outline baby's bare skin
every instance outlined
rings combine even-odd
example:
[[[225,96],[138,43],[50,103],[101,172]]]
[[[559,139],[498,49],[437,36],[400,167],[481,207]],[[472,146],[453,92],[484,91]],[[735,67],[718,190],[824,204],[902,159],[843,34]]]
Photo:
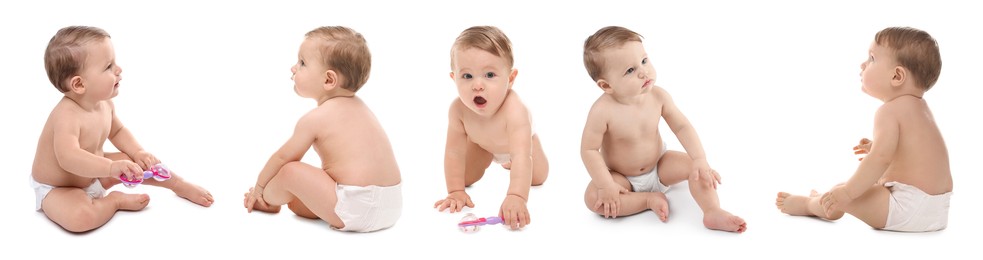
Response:
[[[875,115],[873,140],[863,139],[853,148],[856,154],[865,155],[853,176],[845,183],[836,186],[820,196],[816,192],[808,197],[779,192],[776,201],[776,207],[784,213],[797,216],[815,216],[829,220],[839,219],[845,213],[851,214],[874,228],[885,228],[887,221],[891,192],[884,184],[890,182],[898,182],[914,186],[928,194],[935,195],[951,192],[953,188],[946,145],[926,101],[922,98],[927,89],[918,85],[908,70],[900,65],[894,52],[886,46],[879,45],[875,40],[869,48],[869,58],[861,64],[862,91],[884,102]]]
[[[720,208],[715,188],[720,182],[720,177],[707,163],[702,146],[694,128],[675,105],[670,96],[665,90],[655,85],[655,71],[648,59],[641,42],[629,41],[620,46],[602,51],[600,55],[605,65],[603,74],[597,82],[604,94],[599,97],[590,110],[582,139],[582,159],[592,179],[585,192],[585,203],[589,209],[606,217],[627,216],[651,209],[663,221],[667,221],[669,213],[665,196],[660,192],[635,192],[626,178],[647,174],[657,167],[657,173],[662,184],[669,186],[688,179],[692,195],[704,212],[704,223],[707,228],[741,233],[747,229],[744,220]],[[659,122],[663,118],[689,154],[671,150],[663,154],[664,143],[659,130]]]
[[[453,101],[449,109],[449,120],[445,153],[445,177],[448,195],[434,204],[435,209],[456,212],[475,205],[464,190],[483,176],[485,170],[496,156],[511,159],[501,165],[510,171],[510,184],[500,208],[500,214],[507,225],[514,229],[519,229],[530,223],[531,217],[526,205],[530,187],[544,183],[548,175],[548,163],[538,138],[532,128],[532,120],[528,110],[511,87],[518,72],[503,58],[478,48],[455,48],[453,52],[451,78],[457,86],[459,97]]]
[[[273,154],[259,175],[256,186],[244,194],[244,205],[248,211],[256,210],[273,213],[278,213],[285,204],[296,214],[305,218],[322,219],[335,228],[344,228],[345,224],[334,210],[338,201],[336,185],[367,186],[375,185],[385,187],[401,184],[400,172],[387,135],[372,111],[354,92],[341,87],[341,79],[337,73],[320,62],[319,39],[308,37],[301,45],[298,56],[298,63],[291,68],[295,84],[294,89],[300,96],[317,101],[317,107],[305,114],[296,125],[294,133],[280,149]],[[310,148],[314,149],[321,160],[320,168],[300,161]]]
[[[91,42],[83,46],[87,57],[79,74],[70,80],[71,88],[56,105],[49,116],[40,136],[32,169],[32,176],[36,182],[56,187],[42,200],[42,211],[53,221],[69,231],[82,232],[98,228],[107,222],[117,210],[140,210],[148,204],[150,198],[145,194],[129,194],[114,192],[102,198],[90,198],[83,190],[98,179],[105,189],[121,182],[117,179],[122,174],[131,179],[142,178],[143,171],[160,162],[157,158],[144,150],[116,115],[112,100],[118,93],[121,70],[115,63],[115,56],[112,44],[107,38]],[[210,206],[214,200],[209,191],[186,181],[179,175],[172,172],[172,178],[164,183],[149,179],[143,183],[170,189],[179,196],[202,206]],[[121,153],[104,153],[103,146],[108,139]]]

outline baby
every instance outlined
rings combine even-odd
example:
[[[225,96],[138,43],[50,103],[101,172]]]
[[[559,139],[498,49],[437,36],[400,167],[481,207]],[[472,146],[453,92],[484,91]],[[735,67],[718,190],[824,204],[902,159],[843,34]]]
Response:
[[[923,96],[937,82],[941,69],[941,60],[937,42],[926,32],[912,28],[891,27],[877,32],[868,52],[868,58],[860,65],[862,90],[885,103],[875,113],[873,141],[864,138],[854,149],[856,154],[866,154],[852,177],[845,183],[836,186],[821,196],[815,191],[808,197],[779,192],[775,204],[784,213],[797,216],[815,216],[829,220],[837,220],[847,212],[874,228],[895,231],[921,232],[942,230],[947,226],[949,203],[953,188],[947,149],[933,116]]]
[[[244,205],[249,212],[255,209],[276,214],[284,203],[298,216],[326,221],[331,227],[342,231],[371,232],[393,226],[401,215],[402,201],[400,172],[387,135],[370,109],[355,94],[368,79],[371,66],[371,56],[365,40],[360,33],[345,27],[319,27],[308,32],[299,50],[297,63],[291,68],[294,90],[298,95],[316,100],[318,106],[300,119],[291,138],[271,157],[262,170],[254,187],[245,195]],[[319,168],[299,161],[312,145],[323,163]]]
[[[71,26],[59,30],[51,39],[46,49],[44,59],[46,71],[50,81],[64,96],[56,105],[49,116],[39,139],[31,176],[31,185],[36,195],[36,208],[61,227],[71,232],[82,232],[92,230],[106,224],[118,210],[134,211],[143,209],[150,202],[147,194],[126,194],[115,190],[104,196],[106,190],[121,182],[120,175],[130,180],[143,179],[143,172],[160,163],[158,159],[144,149],[117,116],[112,99],[118,95],[122,69],[115,61],[115,53],[109,34],[100,28],[81,26]],[[171,180],[161,182],[148,178],[144,183],[170,189],[179,196],[206,207],[210,206],[214,200],[209,192],[172,173]],[[102,148],[107,139],[122,153],[105,153]]]
[[[625,28],[612,26],[600,29],[586,40],[584,46],[584,63],[590,76],[604,93],[595,101],[588,115],[582,138],[581,157],[592,179],[585,192],[584,202],[590,210],[605,217],[613,217],[631,215],[649,209],[653,210],[663,222],[668,220],[668,203],[664,194],[671,185],[687,180],[692,195],[704,213],[703,224],[710,229],[737,232],[744,232],[747,228],[744,220],[722,209],[719,204],[716,188],[721,176],[708,165],[701,142],[694,128],[675,104],[667,91],[655,85],[656,73],[644,48],[639,34]],[[664,118],[666,122],[688,153],[668,151],[659,131],[660,118]]]
[[[450,78],[455,82],[459,95],[450,106],[444,166],[448,196],[433,205],[440,211],[458,212],[465,207],[475,207],[465,189],[480,179],[489,165],[493,161],[510,170],[510,185],[500,207],[499,215],[511,229],[519,229],[530,223],[530,215],[527,208],[527,203],[530,185],[542,185],[548,176],[548,163],[537,135],[533,132],[530,113],[512,88],[517,72],[514,68],[511,43],[507,36],[498,28],[490,26],[475,26],[465,30],[458,36],[451,49],[451,67]]]

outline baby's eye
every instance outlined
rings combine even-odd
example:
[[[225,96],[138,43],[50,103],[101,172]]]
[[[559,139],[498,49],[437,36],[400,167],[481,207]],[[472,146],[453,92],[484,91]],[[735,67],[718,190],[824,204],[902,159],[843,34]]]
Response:
[[[109,64],[105,69],[107,70],[111,70],[113,66],[113,64]]]
[[[869,62],[873,62],[874,61],[874,57],[872,55],[870,56],[869,56],[868,60]]]
[[[463,75],[462,73],[462,78],[467,79],[471,79],[474,77],[469,73],[464,73]]]
[[[305,66],[305,62],[302,60],[300,60],[299,63],[301,66]]]
[[[493,78],[497,75],[493,72],[487,72],[486,74],[486,78]]]
[[[626,71],[625,75],[627,75],[633,73],[635,70],[635,68],[630,68]]]
[[[648,62],[648,58],[644,58],[642,61],[642,64],[647,64]]]

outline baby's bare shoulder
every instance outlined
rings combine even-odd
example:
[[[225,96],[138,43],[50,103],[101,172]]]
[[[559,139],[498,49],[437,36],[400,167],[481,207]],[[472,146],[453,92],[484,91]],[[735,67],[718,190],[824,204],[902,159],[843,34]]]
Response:
[[[616,102],[610,95],[601,95],[592,105],[588,113],[589,117],[608,117],[614,110],[613,106]]]
[[[77,124],[80,117],[83,111],[72,101],[66,98],[56,104],[52,110],[49,116],[48,121],[52,123],[68,123]]]

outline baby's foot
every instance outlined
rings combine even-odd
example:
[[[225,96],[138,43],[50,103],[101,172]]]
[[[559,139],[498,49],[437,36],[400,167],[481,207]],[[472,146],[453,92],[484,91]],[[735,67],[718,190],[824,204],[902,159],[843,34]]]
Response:
[[[653,192],[651,196],[648,197],[647,203],[650,209],[657,214],[657,215],[662,222],[667,222],[669,214],[668,202],[664,194],[659,192]]]
[[[733,232],[742,233],[747,230],[746,222],[741,218],[721,209],[714,211],[704,213],[704,220],[703,220],[705,227],[715,230],[719,230]]]
[[[149,203],[149,196],[146,194],[128,194],[117,191],[113,191],[105,197],[115,201],[119,210],[132,211],[137,211],[141,210],[146,207]]]
[[[792,195],[786,192],[779,192],[776,198],[776,205],[778,209],[782,212],[790,215],[797,216],[814,216],[808,210],[807,204],[811,197],[819,196],[814,190],[813,193],[808,197],[797,195]]]
[[[176,184],[172,189],[178,196],[205,207],[209,207],[214,201],[213,196],[206,190],[201,187],[183,180],[172,180],[170,181],[179,181],[180,183]]]

